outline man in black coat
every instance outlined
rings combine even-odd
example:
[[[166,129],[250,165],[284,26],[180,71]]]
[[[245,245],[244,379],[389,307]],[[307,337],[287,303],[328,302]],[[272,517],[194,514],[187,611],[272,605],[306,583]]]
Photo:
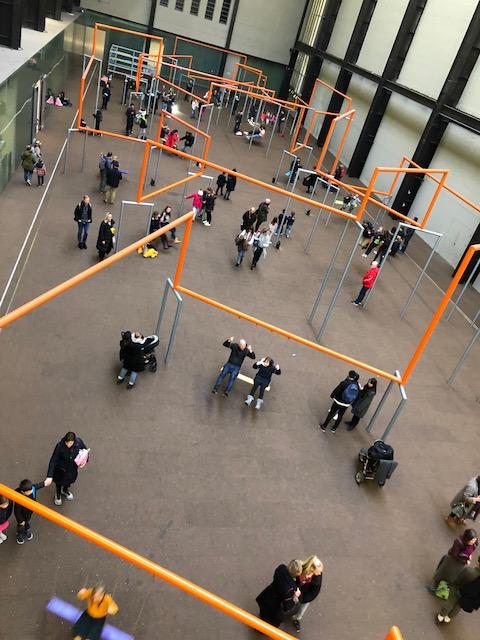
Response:
[[[102,110],[107,110],[108,103],[110,99],[111,95],[111,92],[110,87],[108,82],[103,89],[102,94]]]
[[[339,423],[340,423],[344,414],[349,406],[357,399],[359,392],[358,380],[360,375],[352,369],[348,375],[349,376],[337,385],[330,395],[333,400],[331,407],[324,422],[318,426],[324,433],[329,423],[333,419],[334,423],[331,428],[331,432],[335,433]]]
[[[17,535],[16,540],[19,545],[24,544],[25,540],[31,541],[33,536],[31,529],[31,518],[33,514],[32,510],[19,504],[15,503],[14,508],[14,512],[17,523]],[[42,488],[49,485],[51,481],[46,480],[39,483],[32,483],[32,481],[28,479],[23,479],[16,491],[19,493],[33,500],[36,500],[37,491]]]
[[[300,574],[302,570],[302,563],[298,560],[293,560],[289,563],[288,567],[284,564],[279,565],[275,570],[272,583],[268,586],[257,596],[256,600],[259,606],[259,618],[278,628],[284,619],[295,612],[301,593],[297,586],[296,579]]]
[[[82,439],[78,437],[72,432],[67,432],[63,439],[56,445],[48,466],[46,482],[50,484],[52,479],[56,486],[56,490],[54,502],[58,506],[62,505],[62,495],[70,502],[74,497],[69,487],[76,481],[78,474],[78,467],[75,460],[81,449],[88,449]]]
[[[409,243],[415,233],[415,229],[411,228],[405,228],[404,232],[404,236],[403,243],[400,249],[400,253],[405,253]],[[414,217],[413,220],[417,222],[418,222],[418,217]]]
[[[212,390],[212,394],[217,394],[219,387],[226,376],[230,376],[225,390],[223,396],[227,397],[228,396],[239,373],[245,357],[255,359],[255,355],[250,344],[249,346],[244,339],[240,339],[238,343],[234,343],[234,337],[232,336],[223,343],[223,346],[229,348],[231,352],[228,361],[223,366]]]
[[[267,220],[269,212],[269,206],[271,201],[268,197],[266,200],[260,203],[256,211],[256,224],[255,231],[258,231],[260,226],[264,224]]]
[[[114,161],[111,168],[107,169],[105,198],[104,201],[105,203],[113,205],[115,200],[116,192],[120,182],[122,179],[122,174],[119,169],[119,165],[118,161]]]
[[[126,133],[125,131],[126,136],[130,136],[132,133],[136,114],[135,109],[133,105],[130,105],[127,109],[125,113],[126,117]]]
[[[86,241],[88,236],[89,227],[92,221],[92,208],[90,202],[90,198],[88,195],[84,195],[81,202],[77,204],[74,213],[74,219],[77,223],[78,229],[77,235],[78,243],[78,248],[83,249],[87,249]]]
[[[226,192],[224,198],[224,199],[229,200],[230,198],[230,194],[235,190],[236,186],[237,179],[236,176],[230,175],[228,175],[226,181]],[[235,173],[237,170],[235,167],[233,170]]]
[[[130,333],[121,348],[120,357],[123,363],[123,365],[117,377],[117,384],[123,383],[128,373],[129,381],[126,389],[133,389],[139,372],[145,371],[145,355],[144,344],[145,340],[141,333],[135,332]]]
[[[216,182],[217,186],[215,193],[215,195],[218,195],[219,190],[222,197],[224,194],[224,188],[227,181],[227,176],[225,172],[222,172],[217,178]]]
[[[247,231],[254,226],[257,219],[257,213],[255,207],[252,207],[244,213],[242,217],[242,221],[241,230],[245,230]]]

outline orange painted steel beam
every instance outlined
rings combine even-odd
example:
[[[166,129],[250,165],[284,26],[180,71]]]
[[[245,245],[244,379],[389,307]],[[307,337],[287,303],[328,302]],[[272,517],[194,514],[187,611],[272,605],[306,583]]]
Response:
[[[134,566],[158,578],[230,617],[254,629],[275,640],[293,640],[292,636],[274,627],[230,602],[201,587],[177,574],[146,558],[126,547],[69,518],[62,515],[58,512],[13,490],[4,484],[0,484],[0,493],[9,499],[29,509],[38,515],[112,554]]]
[[[185,214],[166,225],[157,231],[144,237],[98,263],[76,275],[46,292],[6,314],[0,318],[0,329],[2,329],[53,299],[59,296],[100,272],[110,267],[141,247],[167,233],[172,229],[192,219],[193,215],[193,211]]]
[[[263,321],[255,317],[221,303],[215,300],[202,295],[179,285],[174,288],[181,293],[182,293],[236,317],[244,320],[303,345],[359,368],[367,371],[375,375],[400,384],[402,380],[394,375],[351,357],[333,350],[285,330],[281,328]]]
[[[458,267],[456,273],[444,294],[438,307],[407,366],[402,376],[402,383],[406,385],[418,361],[422,355],[452,296],[474,254],[480,250],[480,243],[469,247],[462,261]]]
[[[403,637],[398,627],[394,626],[390,630],[385,639],[386,640],[403,640]]]
[[[348,136],[355,113],[354,109],[350,111],[335,118],[336,122],[346,118],[347,122],[341,139],[336,153],[333,160],[332,164],[330,168],[330,173],[334,174],[337,166],[340,160],[341,155]]]

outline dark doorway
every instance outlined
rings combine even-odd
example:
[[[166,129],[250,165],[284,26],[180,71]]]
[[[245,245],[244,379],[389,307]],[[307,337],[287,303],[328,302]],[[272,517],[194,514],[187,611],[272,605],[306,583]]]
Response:
[[[471,273],[475,270],[475,272],[470,282],[473,284],[480,272],[480,252],[477,252],[472,258],[463,275],[459,283],[465,283],[468,279]],[[471,239],[454,271],[453,275],[455,275],[459,266],[465,255],[469,247],[474,244],[480,244],[480,224],[479,224]]]

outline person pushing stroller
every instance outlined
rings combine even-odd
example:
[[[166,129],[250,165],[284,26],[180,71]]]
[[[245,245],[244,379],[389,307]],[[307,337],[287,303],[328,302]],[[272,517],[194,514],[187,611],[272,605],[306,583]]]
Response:
[[[126,331],[121,333],[120,350],[119,356],[123,365],[117,377],[117,384],[123,383],[127,375],[129,375],[129,381],[126,389],[132,389],[135,385],[136,380],[139,372],[143,371],[148,367],[150,371],[155,372],[157,368],[157,363],[154,351],[159,342],[159,338],[155,334],[146,337],[139,332]]]

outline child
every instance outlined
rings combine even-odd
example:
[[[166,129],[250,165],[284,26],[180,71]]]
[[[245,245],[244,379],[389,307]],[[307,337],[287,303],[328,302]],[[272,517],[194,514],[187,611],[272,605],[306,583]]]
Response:
[[[35,166],[35,170],[37,175],[37,178],[38,186],[43,186],[44,184],[44,179],[46,174],[46,170],[44,162],[40,159],[36,162]]]
[[[8,528],[9,524],[9,519],[11,515],[13,507],[13,503],[6,498],[2,495],[0,495],[0,545],[7,539],[7,535],[3,532]]]
[[[92,588],[83,588],[78,592],[77,597],[80,600],[87,600],[87,608],[76,622],[72,630],[72,634],[75,640],[89,639],[90,640],[100,640],[104,626],[106,621],[107,615],[115,615],[118,611],[118,606],[113,599],[111,595],[107,594],[103,585],[99,584]]]
[[[30,509],[19,504],[15,503],[14,508],[14,512],[17,523],[17,535],[16,539],[18,544],[24,544],[25,540],[31,540],[33,536],[30,525],[31,518],[33,513]],[[23,479],[16,491],[33,500],[36,500],[36,496],[37,490],[49,486],[50,482],[46,481],[34,484],[28,479]]]
[[[274,363],[273,359],[267,356],[253,364],[253,369],[259,369],[254,379],[253,385],[245,401],[246,406],[250,406],[254,398],[256,390],[259,389],[259,395],[254,408],[259,411],[263,403],[264,392],[270,384],[273,374],[281,375],[281,370],[279,365]]]
[[[285,234],[286,238],[290,238],[292,230],[293,225],[295,221],[295,213],[293,210],[287,217],[286,223]]]

